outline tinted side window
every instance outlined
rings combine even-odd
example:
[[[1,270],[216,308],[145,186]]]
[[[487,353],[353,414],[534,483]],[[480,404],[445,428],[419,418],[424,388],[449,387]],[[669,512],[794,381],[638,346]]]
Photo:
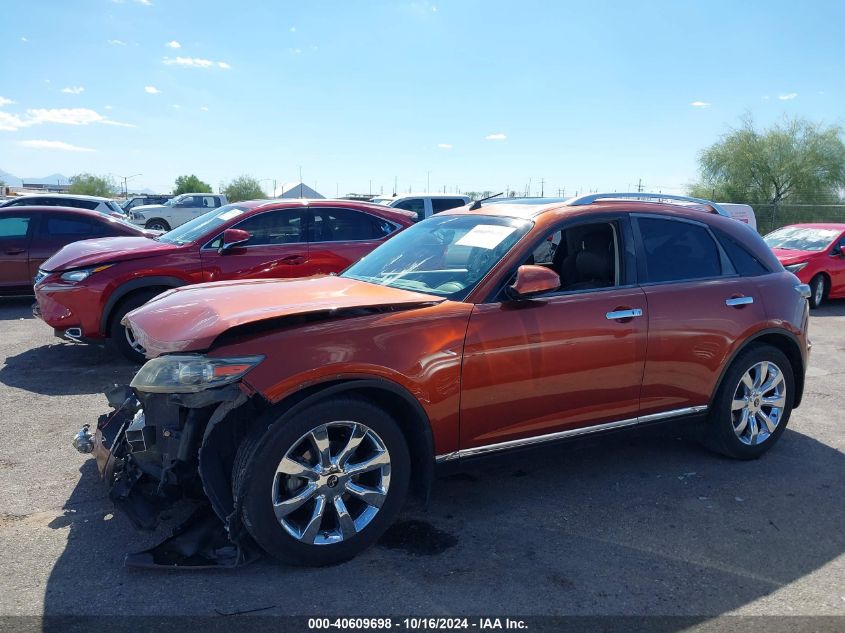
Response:
[[[251,238],[243,246],[270,245],[277,245],[304,242],[304,213],[302,209],[284,209],[257,214],[237,224],[233,228],[245,230],[251,234]]]
[[[24,216],[5,216],[0,218],[0,239],[9,238],[9,239],[26,237],[30,220],[30,217]]]
[[[349,209],[313,209],[313,220],[309,233],[309,241],[316,242],[341,241],[362,241],[380,239],[391,233],[394,229],[392,224],[380,218],[361,212]]]
[[[713,229],[718,238],[722,246],[739,274],[743,276],[755,276],[765,274],[771,271],[748,250],[727,234],[717,229]]]
[[[647,281],[652,282],[678,281],[713,277],[721,275],[721,263],[718,247],[708,231],[703,226],[680,221],[648,218],[636,218],[644,248],[644,257]]]
[[[419,198],[415,199],[410,199],[402,201],[392,206],[396,208],[412,211],[417,214],[417,221],[424,219],[425,215],[425,211],[424,200]]]
[[[91,220],[87,218],[65,217],[53,215],[49,215],[41,224],[39,232],[42,235],[52,237],[74,237],[80,239],[93,234],[95,229],[95,223]]]
[[[432,198],[431,203],[432,201],[433,215],[443,211],[465,205],[464,199],[454,198]]]

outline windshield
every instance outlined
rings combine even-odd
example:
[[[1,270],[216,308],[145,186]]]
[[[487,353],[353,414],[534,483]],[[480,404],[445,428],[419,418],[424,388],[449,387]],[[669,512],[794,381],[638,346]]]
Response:
[[[394,198],[375,198],[371,200],[371,203],[389,206],[393,199]]]
[[[191,242],[211,231],[232,219],[244,213],[245,207],[238,206],[233,204],[224,206],[204,214],[160,236],[157,240],[180,245]]]
[[[517,242],[532,226],[533,222],[513,218],[476,215],[444,216],[440,215],[421,222],[403,231],[347,269],[341,276],[376,284],[458,299],[464,298],[488,272]]]
[[[163,203],[163,206],[172,206],[180,201],[186,197],[183,195],[181,196],[177,196],[168,200]]]
[[[841,232],[840,230],[805,227],[784,227],[765,236],[764,240],[770,248],[778,248],[790,250],[813,251],[821,251],[828,247],[831,243]]]

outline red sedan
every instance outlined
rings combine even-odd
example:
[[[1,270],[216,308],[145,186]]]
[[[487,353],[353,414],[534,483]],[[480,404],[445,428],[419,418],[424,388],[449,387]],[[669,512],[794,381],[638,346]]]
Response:
[[[155,235],[123,220],[92,210],[51,206],[10,206],[0,210],[0,295],[32,294],[33,279],[42,263],[67,244],[86,239],[115,236],[145,237]]]
[[[827,298],[845,298],[845,224],[818,223],[816,224],[799,224],[782,227],[765,236],[765,241],[786,269],[798,276],[801,281],[810,285],[811,289],[810,306],[816,308]]]
[[[247,201],[220,207],[153,239],[148,237],[124,237],[89,240],[66,247],[43,264],[36,278],[37,315],[55,330],[57,336],[76,341],[95,341],[109,338],[126,357],[137,362],[144,361],[144,350],[121,322],[126,314],[166,290],[194,283],[239,279],[289,278],[341,272],[397,232],[414,223],[410,213],[367,203],[331,200],[289,200],[285,201]]]

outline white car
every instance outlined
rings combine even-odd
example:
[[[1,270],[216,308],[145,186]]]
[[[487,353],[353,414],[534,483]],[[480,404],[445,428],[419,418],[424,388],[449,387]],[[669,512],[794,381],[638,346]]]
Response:
[[[410,211],[417,214],[417,221],[427,218],[446,210],[470,204],[471,200],[468,196],[453,194],[431,193],[418,193],[394,196],[380,196],[373,199],[373,203]]]
[[[79,208],[97,211],[106,215],[126,219],[126,214],[115,201],[102,197],[71,194],[32,194],[13,198],[0,203],[0,207],[39,206],[55,206]]]
[[[130,221],[151,230],[168,231],[208,212],[228,204],[226,196],[222,194],[200,193],[186,193],[177,196],[160,205],[143,205],[135,207],[128,213]]]

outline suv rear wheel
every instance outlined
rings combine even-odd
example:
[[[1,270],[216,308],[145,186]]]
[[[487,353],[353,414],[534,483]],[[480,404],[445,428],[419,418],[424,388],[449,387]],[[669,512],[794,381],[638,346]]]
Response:
[[[242,521],[252,537],[265,551],[285,563],[312,566],[330,565],[348,560],[374,543],[396,518],[405,500],[410,476],[410,460],[406,442],[396,422],[382,409],[367,401],[352,397],[336,397],[321,402],[271,426],[264,437],[248,439],[240,446],[234,469],[233,485],[236,498],[242,498]]]
[[[709,415],[707,430],[707,443],[713,450],[738,459],[755,459],[771,448],[785,430],[792,410],[794,394],[794,378],[791,364],[783,352],[771,345],[753,345],[739,354],[728,370],[718,391]]]

